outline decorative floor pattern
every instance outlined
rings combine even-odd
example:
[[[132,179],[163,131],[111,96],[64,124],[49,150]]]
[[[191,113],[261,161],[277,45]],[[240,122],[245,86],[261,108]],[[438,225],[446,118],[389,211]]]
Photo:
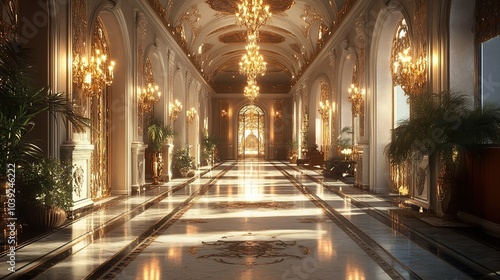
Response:
[[[35,242],[20,245],[16,251],[17,271],[11,274],[5,267],[6,253],[1,254],[0,279],[166,279],[170,280],[217,279],[231,280],[310,279],[500,279],[500,242],[494,238],[483,238],[471,228],[435,226],[422,221],[419,216],[401,209],[394,203],[340,182],[320,178],[316,171],[296,167],[278,162],[250,160],[225,163],[210,170],[203,170],[188,182],[179,179],[132,197],[122,198],[109,205],[98,207],[96,212],[80,218],[60,229],[41,237]]]

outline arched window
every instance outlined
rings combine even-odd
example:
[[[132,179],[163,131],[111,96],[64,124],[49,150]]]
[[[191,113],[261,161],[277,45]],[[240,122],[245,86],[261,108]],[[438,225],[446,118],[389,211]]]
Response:
[[[256,105],[250,104],[241,109],[238,116],[238,157],[245,157],[252,156],[259,157],[264,156],[265,151],[264,130],[264,111]]]

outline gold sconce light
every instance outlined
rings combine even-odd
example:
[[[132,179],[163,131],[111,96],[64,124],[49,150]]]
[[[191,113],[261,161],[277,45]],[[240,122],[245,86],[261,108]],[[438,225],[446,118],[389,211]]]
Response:
[[[365,93],[365,89],[359,89],[355,84],[351,84],[351,86],[348,90],[348,94],[349,94],[348,100],[352,103],[352,110],[355,115],[361,115],[362,113],[362,106],[364,101]]]
[[[144,112],[148,112],[152,111],[154,105],[160,100],[161,94],[159,90],[159,86],[155,83],[153,75],[153,70],[151,62],[149,58],[146,59],[144,77],[146,86],[141,89],[138,89],[138,97],[140,109]]]
[[[229,117],[229,101],[227,100],[220,100],[220,115],[221,119],[228,119]]]
[[[410,47],[409,47],[398,53],[396,57],[393,58],[393,76],[396,84],[399,84],[406,94],[410,96],[416,94],[425,88],[427,76],[426,66],[427,62],[425,57],[419,56],[414,62],[410,53]]]
[[[74,60],[73,63],[76,81],[81,85],[85,94],[91,97],[100,95],[104,87],[112,84],[114,77],[114,73],[115,61],[108,61],[108,55],[100,50],[96,48],[94,55],[89,57],[77,55]]]
[[[179,115],[182,110],[182,105],[179,100],[175,99],[174,103],[170,103],[169,106],[169,113],[171,121],[172,122],[173,122],[177,119]]]
[[[323,120],[324,121],[328,121],[329,117],[330,109],[331,111],[331,106],[328,100],[323,101],[325,102],[321,101],[320,100],[318,111],[320,114]]]
[[[198,114],[195,108],[193,107],[190,108],[190,109],[186,111],[186,120],[188,124],[192,124],[197,116]]]
[[[142,111],[144,112],[148,112],[152,111],[153,106],[158,102],[161,96],[158,85],[150,83],[149,82],[146,88],[140,89],[139,87],[138,91],[139,105]]]

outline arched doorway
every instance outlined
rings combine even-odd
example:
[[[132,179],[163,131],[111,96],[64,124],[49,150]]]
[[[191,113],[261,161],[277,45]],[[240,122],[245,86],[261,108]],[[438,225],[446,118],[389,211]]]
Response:
[[[264,131],[265,125],[264,113],[262,109],[256,105],[250,104],[241,109],[238,115],[238,157],[263,157],[265,153],[265,136]]]

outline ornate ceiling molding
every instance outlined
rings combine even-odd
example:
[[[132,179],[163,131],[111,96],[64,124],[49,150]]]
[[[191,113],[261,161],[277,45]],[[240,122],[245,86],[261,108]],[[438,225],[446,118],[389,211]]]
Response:
[[[227,44],[236,43],[246,43],[247,39],[247,33],[244,29],[240,31],[233,31],[219,36],[219,41],[223,43],[229,43]],[[266,43],[277,44],[281,43],[285,41],[285,37],[276,33],[262,30],[259,33],[258,43]]]

